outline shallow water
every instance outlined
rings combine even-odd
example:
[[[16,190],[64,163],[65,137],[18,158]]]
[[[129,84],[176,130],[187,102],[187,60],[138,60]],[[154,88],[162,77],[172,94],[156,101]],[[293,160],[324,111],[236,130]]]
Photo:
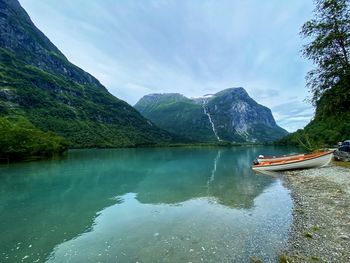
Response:
[[[286,242],[292,218],[292,201],[288,190],[283,187],[280,179],[256,174],[250,169],[251,161],[259,154],[280,154],[288,152],[286,148],[268,147],[238,147],[234,148],[177,148],[143,149],[82,150],[70,151],[67,157],[62,159],[0,166],[0,262],[221,262],[250,262],[251,257],[256,257],[268,262],[274,262]]]

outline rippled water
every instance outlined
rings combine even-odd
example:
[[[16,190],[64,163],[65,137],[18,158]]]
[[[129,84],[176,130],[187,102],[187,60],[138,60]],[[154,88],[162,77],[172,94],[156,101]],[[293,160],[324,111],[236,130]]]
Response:
[[[67,157],[59,160],[15,164],[0,167],[0,262],[183,262],[250,262],[252,256],[268,262],[274,262],[278,254],[285,244],[292,218],[291,212],[292,203],[288,190],[283,187],[280,179],[256,174],[250,169],[250,163],[259,153],[272,154],[286,153],[286,148],[266,147],[239,147],[235,148],[177,148],[147,149],[79,150],[70,151]]]

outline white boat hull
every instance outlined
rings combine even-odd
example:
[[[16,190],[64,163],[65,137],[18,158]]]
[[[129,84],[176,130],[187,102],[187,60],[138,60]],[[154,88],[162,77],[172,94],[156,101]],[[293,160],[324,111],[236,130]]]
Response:
[[[259,163],[264,162],[279,161],[291,159],[293,158],[305,156],[305,154],[290,154],[292,155],[278,156],[273,156],[269,158],[259,158],[258,156],[257,160]]]
[[[278,163],[269,165],[262,166],[256,165],[258,166],[253,166],[252,169],[258,171],[282,171],[287,170],[304,169],[322,167],[328,165],[331,161],[333,156],[333,152],[328,152],[330,153],[317,157],[298,161],[282,163]]]

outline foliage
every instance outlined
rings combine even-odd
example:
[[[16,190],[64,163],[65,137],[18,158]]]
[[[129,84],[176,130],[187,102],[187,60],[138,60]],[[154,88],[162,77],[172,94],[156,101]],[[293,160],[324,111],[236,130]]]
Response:
[[[68,145],[67,141],[63,138],[51,132],[44,132],[35,127],[35,126],[26,119],[22,117],[16,117],[6,118],[2,117],[0,120],[0,158],[5,158],[10,160],[15,159],[20,159],[33,156],[51,156],[62,153],[67,149]]]
[[[350,42],[350,13],[348,0],[317,0],[314,12],[314,18],[303,25],[301,32],[302,36],[312,41],[304,46],[303,55],[314,62],[317,67],[309,72],[307,78],[307,83],[312,94],[312,102],[316,105],[326,90],[330,89],[336,86],[340,82],[350,82],[350,66],[349,62]]]
[[[253,124],[248,132],[257,142],[262,143],[270,143],[279,138],[280,138],[288,133],[282,128],[278,126],[272,127],[266,125],[260,124]]]
[[[333,146],[338,142],[343,141],[350,138],[350,111],[344,113],[341,115],[331,115],[324,118],[318,118],[317,116],[303,129],[301,129],[283,138],[276,143],[279,144],[286,145],[289,144],[303,146],[307,145],[306,149],[312,150],[329,146]]]
[[[154,144],[163,141],[167,142],[171,140],[171,136],[145,120],[139,113],[126,103],[114,97],[105,90],[92,84],[82,85],[74,81],[25,63],[18,59],[15,54],[0,48],[0,57],[6,59],[0,60],[0,75],[4,76],[0,82],[0,115],[17,114],[25,116],[36,126],[46,131],[53,131],[63,136],[69,140],[72,147],[78,148],[85,147],[120,147],[135,146],[145,144]]]
[[[142,145],[151,145],[171,142],[175,137],[159,128],[145,118],[131,106],[115,97],[94,77],[69,62],[65,57],[50,41],[44,34],[37,29],[17,0],[2,2],[0,9],[2,21],[0,25],[0,116],[22,115],[37,127],[45,131],[52,131],[64,137],[70,142],[70,146],[75,148],[88,147],[132,147]]]
[[[162,140],[169,141],[171,138],[169,134],[159,129],[142,118],[138,112],[124,102],[117,99],[103,89],[96,87],[91,84],[83,86],[73,81],[24,63],[16,58],[15,54],[0,48],[0,57],[3,58],[0,63],[0,73],[3,77],[0,83],[0,115],[6,115],[12,113],[24,115],[40,128],[56,132],[65,137],[71,142],[72,147],[101,147],[134,146],[140,144],[155,143]]]
[[[289,135],[277,142],[279,144],[294,144],[313,149],[328,146],[332,146],[339,142],[350,138],[350,67],[349,63],[350,33],[350,21],[349,0],[316,0],[315,19],[304,24],[302,30],[302,34],[306,37],[314,39],[309,44],[305,46],[304,55],[315,63],[317,68],[308,73],[308,84],[313,95],[312,101],[316,107],[316,111],[314,119],[303,129]]]

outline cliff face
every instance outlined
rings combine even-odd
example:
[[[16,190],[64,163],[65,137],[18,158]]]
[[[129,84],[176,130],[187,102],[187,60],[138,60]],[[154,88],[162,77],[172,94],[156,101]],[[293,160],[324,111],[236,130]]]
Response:
[[[4,116],[16,114],[23,115],[41,129],[53,131],[65,137],[71,142],[73,147],[103,147],[130,146],[142,144],[149,144],[171,140],[171,136],[165,131],[158,128],[139,114],[134,108],[110,94],[104,86],[95,78],[78,67],[70,63],[67,59],[33,23],[28,15],[17,0],[0,0],[0,115]]]
[[[74,65],[70,64],[66,58],[48,38],[38,29],[35,26],[26,12],[22,8],[17,0],[1,0],[0,3],[0,45],[1,47],[12,51],[25,62],[41,69],[67,78],[71,78],[75,81],[81,84],[93,83],[99,85],[98,80]]]
[[[204,141],[209,141],[222,140],[238,142],[268,142],[273,141],[287,134],[287,132],[276,124],[270,109],[259,104],[253,100],[243,88],[230,88],[212,95],[207,95],[201,98],[189,99],[179,94],[152,94],[144,97],[134,106],[145,116],[161,127],[175,133],[183,135],[195,140]]]

